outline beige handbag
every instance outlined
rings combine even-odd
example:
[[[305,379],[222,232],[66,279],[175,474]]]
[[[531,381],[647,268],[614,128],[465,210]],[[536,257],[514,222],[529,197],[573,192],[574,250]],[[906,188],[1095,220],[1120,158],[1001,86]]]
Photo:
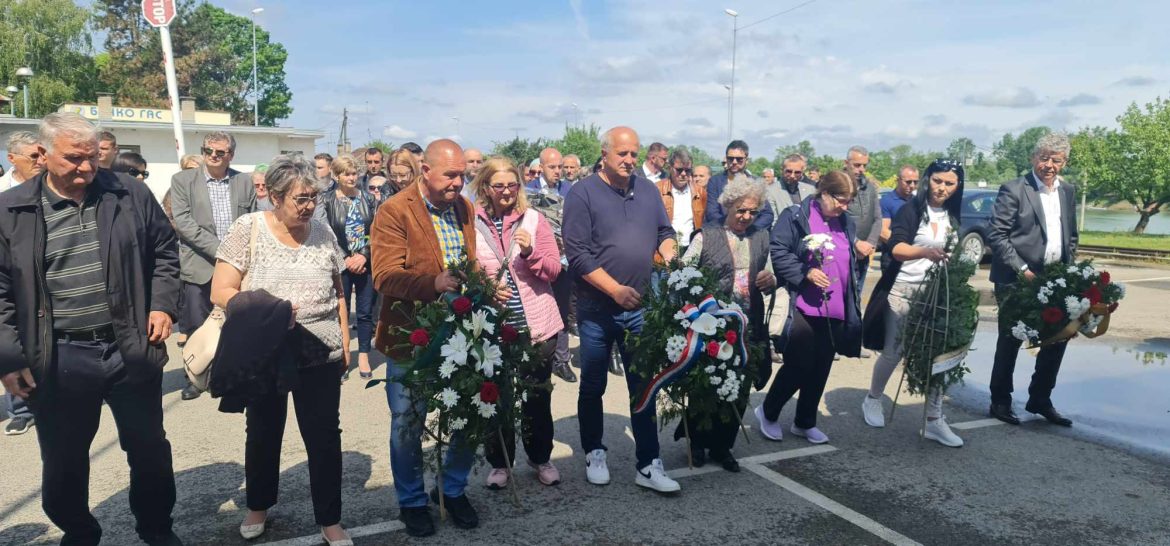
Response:
[[[203,324],[190,335],[182,351],[184,366],[187,375],[192,385],[202,391],[206,391],[215,354],[218,348],[222,327],[225,320],[225,314],[222,308],[215,306]],[[255,263],[254,257],[256,243],[260,222],[265,221],[262,213],[258,213],[258,217],[253,220],[249,242],[249,253],[248,258],[249,264]],[[241,290],[246,290],[251,269],[250,264],[241,282]]]

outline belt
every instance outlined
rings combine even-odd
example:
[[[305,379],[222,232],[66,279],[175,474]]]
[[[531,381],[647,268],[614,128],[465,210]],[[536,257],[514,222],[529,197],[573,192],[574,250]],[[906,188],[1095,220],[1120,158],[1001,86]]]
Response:
[[[109,342],[115,340],[115,334],[112,326],[107,325],[95,329],[87,330],[74,331],[54,330],[54,338],[59,341],[72,342]]]

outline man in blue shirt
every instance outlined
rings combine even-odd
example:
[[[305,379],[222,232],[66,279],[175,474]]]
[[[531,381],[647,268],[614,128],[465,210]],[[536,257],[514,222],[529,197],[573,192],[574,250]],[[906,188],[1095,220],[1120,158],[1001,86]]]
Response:
[[[729,180],[739,176],[751,176],[745,172],[748,160],[748,146],[743,140],[734,140],[728,144],[725,153],[726,170],[721,174],[711,177],[707,184],[707,203],[703,221],[704,225],[723,225],[728,214],[719,203],[719,199]],[[775,215],[770,205],[766,202],[753,224],[766,231],[770,231]]]
[[[571,187],[564,206],[563,238],[571,274],[576,280],[578,330],[580,337],[580,383],[578,414],[588,482],[598,485],[608,484],[610,479],[603,442],[604,420],[602,400],[606,387],[607,369],[614,343],[627,361],[626,334],[639,334],[643,326],[642,295],[649,287],[655,250],[669,262],[678,254],[675,234],[655,185],[636,173],[639,144],[637,133],[628,127],[616,127],[606,132],[603,141],[601,170]],[[651,409],[631,415],[631,426],[636,446],[637,467],[636,485],[669,494],[680,490],[679,484],[667,476],[660,458],[655,412]],[[646,379],[626,370],[626,382],[631,396],[640,391]]]
[[[883,271],[891,261],[890,249],[886,245],[891,235],[891,224],[892,220],[902,206],[912,198],[917,188],[919,180],[919,172],[913,165],[904,165],[899,169],[896,181],[896,185],[893,191],[887,192],[880,197],[880,204],[882,223],[880,239],[882,253],[881,264]]]

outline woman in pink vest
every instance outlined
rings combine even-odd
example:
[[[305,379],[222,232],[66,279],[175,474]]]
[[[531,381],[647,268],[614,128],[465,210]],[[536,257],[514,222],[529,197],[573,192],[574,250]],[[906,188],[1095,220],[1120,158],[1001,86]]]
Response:
[[[472,190],[476,204],[477,260],[487,273],[496,277],[503,289],[500,302],[511,311],[510,325],[530,330],[533,342],[539,344],[542,367],[529,379],[538,384],[548,383],[551,375],[556,335],[564,327],[551,285],[562,270],[561,258],[551,225],[537,210],[528,207],[520,172],[510,160],[500,157],[488,159],[472,183]],[[559,472],[550,460],[553,444],[553,426],[550,391],[536,391],[522,404],[523,416],[522,438],[529,464],[534,468],[541,483],[551,486],[560,483]],[[490,489],[503,489],[508,481],[507,461],[515,461],[515,431],[506,426],[504,433],[508,458],[504,457],[500,443],[494,438],[484,444],[485,457],[493,467],[486,480]]]

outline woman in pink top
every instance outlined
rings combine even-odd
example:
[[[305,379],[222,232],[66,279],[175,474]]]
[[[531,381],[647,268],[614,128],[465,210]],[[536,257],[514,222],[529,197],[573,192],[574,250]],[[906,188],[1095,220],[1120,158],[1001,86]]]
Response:
[[[537,384],[547,383],[551,377],[556,335],[564,328],[551,284],[562,272],[561,256],[550,224],[540,213],[528,206],[518,169],[506,158],[496,157],[487,160],[471,185],[476,205],[477,261],[489,275],[496,276],[501,286],[500,303],[512,312],[509,325],[530,330],[533,342],[539,344],[542,366],[530,380]],[[550,460],[553,440],[553,422],[551,414],[551,392],[539,390],[530,394],[522,405],[523,415],[522,437],[529,464],[535,468],[541,483],[552,486],[560,482],[559,472]],[[485,456],[493,468],[487,478],[487,487],[494,489],[502,489],[508,481],[507,461],[515,461],[515,431],[505,426],[504,432],[508,455],[506,460],[498,440],[485,441]]]

